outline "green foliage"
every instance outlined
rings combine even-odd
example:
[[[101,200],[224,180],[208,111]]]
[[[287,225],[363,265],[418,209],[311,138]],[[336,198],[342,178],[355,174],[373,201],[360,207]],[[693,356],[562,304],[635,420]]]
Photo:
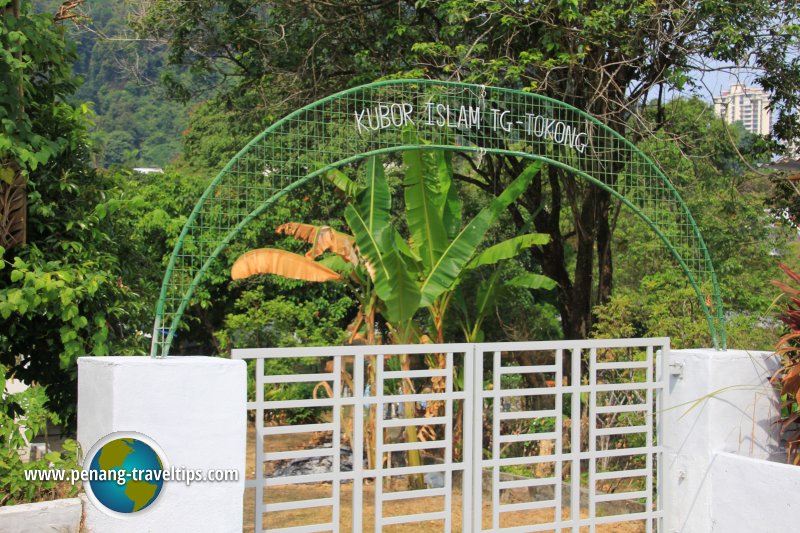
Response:
[[[555,283],[550,279],[541,275],[529,273],[520,274],[510,278],[504,278],[502,274],[508,274],[502,269],[495,269],[488,278],[479,280],[477,287],[471,286],[459,286],[453,298],[453,305],[458,314],[458,320],[466,342],[483,342],[487,340],[484,328],[484,323],[495,310],[501,301],[505,301],[509,306],[513,306],[512,301],[519,305],[519,299],[514,298],[515,289],[550,290],[555,287]],[[535,313],[524,318],[525,322],[532,324],[536,322],[537,315],[550,313]],[[469,306],[466,294],[474,290],[475,298],[472,306]],[[532,311],[531,306],[527,305],[521,305],[524,310]]]
[[[558,99],[593,114],[627,138],[666,140],[663,132],[672,129],[663,96],[679,91],[699,91],[703,88],[692,77],[697,61],[736,64],[746,56],[758,82],[772,91],[772,105],[778,117],[777,138],[792,139],[799,135],[798,106],[800,75],[796,62],[800,36],[800,8],[795,0],[652,2],[617,0],[607,2],[430,0],[398,4],[337,0],[323,3],[254,1],[245,8],[239,0],[200,0],[191,11],[170,0],[157,0],[136,25],[141,34],[168,39],[171,65],[192,71],[171,88],[178,94],[187,94],[208,75],[224,76],[212,104],[243,118],[245,124],[259,123],[264,117],[277,116],[346,87],[381,78],[416,77],[459,80],[534,91]],[[548,168],[549,180],[539,180],[515,203],[533,218],[514,217],[516,229],[550,234],[551,243],[532,253],[544,273],[556,281],[563,334],[573,337],[590,335],[593,305],[609,301],[615,263],[607,252],[613,230],[615,207],[609,195],[567,173]],[[510,156],[487,156],[474,166],[481,179],[471,181],[492,194],[503,189],[517,176],[524,161]],[[716,134],[715,152],[736,167],[727,133],[716,126],[710,131],[697,127],[697,134],[706,139]],[[679,155],[676,165],[662,165],[670,176],[693,162]],[[647,103],[648,95],[660,88],[658,101]],[[727,296],[747,297],[747,291],[733,290]],[[689,146],[695,137],[683,129]]]
[[[467,268],[472,269],[487,265],[492,265],[504,260],[518,256],[525,250],[529,249],[535,245],[545,245],[549,240],[549,236],[540,234],[527,234],[515,237],[497,244],[483,251],[468,264]],[[530,287],[533,288],[541,288],[539,287]]]
[[[78,444],[72,440],[65,440],[62,452],[50,451],[40,458],[33,461],[23,462],[19,453],[28,447],[33,438],[45,431],[48,423],[60,423],[59,417],[45,407],[46,399],[44,386],[34,386],[22,392],[14,394],[4,394],[0,398],[0,506],[50,500],[62,497],[74,497],[81,487],[62,482],[33,480],[26,480],[24,473],[50,469],[65,470],[80,469]],[[4,377],[7,369],[0,364],[0,391],[5,391],[6,381]]]
[[[77,100],[93,102],[95,121],[91,134],[98,166],[106,168],[115,165],[140,166],[164,166],[173,161],[181,150],[181,132],[187,125],[187,111],[185,107],[169,100],[166,90],[157,83],[166,58],[164,47],[156,41],[135,39],[127,22],[138,9],[138,5],[128,0],[87,0],[84,4],[72,11],[79,15],[78,24],[67,20],[63,25],[63,31],[76,46],[77,56],[74,66],[75,71],[84,81],[74,96]],[[51,20],[63,2],[59,0],[34,0],[35,9]]]
[[[181,163],[194,170],[207,170],[209,174],[215,174],[240,150],[256,135],[261,132],[268,123],[265,116],[244,120],[240,112],[229,109],[215,101],[200,103],[189,112],[187,126],[183,133],[183,150]]]
[[[185,5],[165,0],[156,0],[133,23],[141,36],[156,36],[169,41],[168,62],[177,67],[176,73],[163,76],[173,95],[187,98],[216,88],[218,104],[227,108],[236,107],[250,123],[253,118],[267,114],[282,116],[293,110],[299,102],[307,103],[342,88],[372,81],[385,73],[382,68],[388,60],[399,68],[406,65],[406,42],[421,34],[422,27],[415,25],[414,8],[381,5],[362,14],[361,6],[349,2],[327,5],[304,2],[274,2],[262,1],[246,4],[238,0],[196,0],[188,10]],[[224,80],[214,85],[208,83],[209,77],[214,81]],[[181,76],[184,69],[188,70],[189,77]]]
[[[768,279],[777,274],[774,255],[790,253],[787,246],[791,236],[766,208],[771,188],[767,178],[751,170],[764,156],[763,146],[756,137],[735,126],[728,132],[709,104],[693,98],[672,100],[664,108],[664,129],[641,142],[640,146],[675,176],[674,183],[699,225],[714,263],[727,313],[728,346],[746,349],[770,349],[776,331],[767,318],[774,298]],[[673,338],[673,345],[684,347],[708,345],[707,329],[696,300],[682,273],[666,258],[661,242],[653,237],[652,231],[624,208],[618,216],[612,251],[615,258],[614,293],[610,301],[595,310],[597,317],[595,335],[606,338],[616,336],[666,335]],[[710,294],[710,287],[700,287],[703,294]],[[655,122],[655,112],[647,115]],[[730,144],[729,133],[735,144]]]
[[[247,289],[235,301],[234,312],[228,314],[225,320],[225,328],[216,333],[223,349],[273,346],[278,347],[341,345],[345,339],[345,332],[342,323],[348,316],[353,303],[351,299],[343,297],[336,301],[330,301],[320,298],[304,302],[292,301],[282,296],[266,300],[263,290]]]
[[[462,226],[460,200],[450,192],[453,187],[451,156],[447,151],[403,151],[405,208],[404,219],[410,236],[406,238],[390,224],[391,208],[391,195],[381,162],[375,157],[369,159],[366,166],[366,186],[356,187],[338,172],[332,173],[330,180],[343,190],[357,191],[352,201],[345,211],[345,217],[355,237],[355,243],[374,284],[375,291],[381,303],[380,311],[391,327],[396,342],[408,342],[420,336],[411,323],[420,309],[428,308],[433,325],[429,333],[443,341],[444,320],[450,299],[470,269],[508,259],[535,244],[547,242],[546,236],[529,235],[497,245],[478,256],[478,250],[490,227],[496,223],[504,211],[525,189],[541,169],[539,164],[530,165],[506,190]],[[416,142],[410,132],[408,142]],[[483,306],[484,314],[489,306]]]
[[[258,105],[287,111],[323,95],[383,77],[422,77],[443,78],[541,91],[608,118],[617,127],[624,127],[625,118],[637,102],[659,85],[681,90],[697,86],[690,74],[698,58],[736,65],[747,56],[759,82],[771,91],[780,116],[778,129],[783,139],[797,137],[798,70],[794,61],[798,45],[800,9],[794,0],[760,0],[744,4],[722,0],[661,3],[625,0],[598,3],[546,0],[536,2],[455,0],[430,0],[402,3],[368,3],[340,0],[322,3],[258,1],[245,5],[239,0],[197,0],[190,9],[169,0],[156,0],[135,24],[140,34],[168,39],[170,64],[190,68],[195,84],[184,78],[172,84],[176,94],[191,94],[206,75],[223,76],[229,81],[219,85],[221,101],[234,104],[243,97],[251,105],[238,107],[246,112]]]
[[[135,333],[146,312],[138,295],[121,281],[123,270],[119,260],[134,243],[117,237],[110,228],[115,220],[124,216],[128,204],[127,199],[118,197],[117,185],[111,177],[91,169],[86,106],[74,106],[65,102],[77,85],[69,67],[75,50],[53,25],[51,16],[23,12],[19,21],[7,15],[0,20],[0,32],[7,32],[14,28],[26,35],[22,47],[24,66],[18,69],[5,58],[0,67],[13,87],[15,75],[22,79],[23,94],[0,102],[0,115],[11,117],[20,113],[14,123],[16,134],[0,138],[9,148],[2,157],[12,158],[27,175],[28,207],[28,244],[3,253],[0,261],[0,317],[4,326],[0,332],[0,362],[24,382],[46,384],[51,408],[69,425],[75,402],[75,361],[80,355],[121,353],[137,341]],[[34,164],[26,155],[34,153]]]
[[[54,29],[51,16],[29,14],[29,5],[25,2],[22,15],[18,19],[9,12],[0,19],[0,125],[0,167],[13,164],[27,174],[50,162],[58,153],[75,147],[73,138],[46,135],[36,124],[36,115],[45,110],[52,111],[54,117],[72,114],[72,108],[52,102],[57,97],[71,92],[76,86],[72,78],[69,61],[75,57],[74,45],[64,41]],[[9,9],[10,0],[0,0],[0,9]],[[74,116],[66,120],[77,120]]]
[[[637,289],[618,288],[608,303],[595,308],[597,319],[592,337],[599,338],[670,337],[672,346],[677,349],[711,345],[710,333],[693,289],[687,285],[684,274],[674,268],[644,277]],[[775,325],[770,325],[762,316],[751,311],[740,311],[729,317],[726,328],[728,333],[728,347],[732,349],[748,349],[771,350]]]
[[[252,288],[244,291],[235,303],[234,311],[226,315],[224,328],[214,333],[222,350],[227,351],[233,348],[245,348],[340,345],[346,341],[346,333],[342,324],[349,316],[353,303],[348,297],[342,297],[337,302],[321,298],[304,301],[290,300],[282,296],[267,300],[263,288]],[[314,366],[318,360],[292,359],[267,359],[264,363],[265,375],[274,375],[294,373],[316,373],[324,371]],[[265,400],[279,400],[311,398],[315,385],[310,382],[267,387],[264,393]],[[271,413],[285,423],[308,423],[318,421],[321,413],[315,408],[298,408],[275,411]],[[248,372],[249,398],[255,399],[255,371]]]

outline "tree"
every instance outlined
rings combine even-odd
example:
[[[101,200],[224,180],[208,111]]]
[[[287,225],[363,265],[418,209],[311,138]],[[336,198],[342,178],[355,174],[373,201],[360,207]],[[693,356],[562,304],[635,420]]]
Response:
[[[128,200],[116,197],[117,187],[111,176],[93,171],[87,133],[89,110],[85,105],[75,105],[65,102],[78,86],[69,66],[75,57],[75,48],[54,25],[51,14],[32,14],[27,1],[20,6],[19,15],[8,11],[0,19],[0,74],[2,78],[0,106],[3,128],[0,138],[0,159],[5,169],[11,168],[25,179],[27,203],[27,244],[7,250],[0,247],[0,365],[7,367],[7,374],[29,383],[46,385],[51,407],[68,423],[74,411],[76,391],[76,358],[84,354],[103,355],[135,349],[136,329],[141,322],[143,308],[137,295],[120,280],[122,270],[117,258],[131,242],[113,240],[110,229],[112,219],[123,214]],[[5,8],[9,2],[0,2],[0,8]]]
[[[73,65],[75,73],[85,79],[73,97],[81,101],[94,102],[95,121],[92,130],[93,143],[101,147],[97,160],[98,166],[107,167],[119,163],[121,149],[108,155],[101,150],[108,135],[130,134],[132,146],[129,155],[133,156],[135,166],[162,167],[171,162],[181,150],[181,131],[185,128],[186,108],[168,99],[158,81],[166,56],[164,48],[157,43],[135,39],[127,22],[130,13],[136,4],[127,0],[83,0],[67,4],[69,21],[63,23],[64,32],[76,45],[78,56]],[[45,13],[60,13],[65,0],[37,0],[33,3],[36,10]]]
[[[800,7],[794,0],[761,0],[745,3],[724,0],[650,1],[615,0],[603,2],[498,0],[494,2],[443,0],[386,2],[377,0],[300,1],[243,3],[237,0],[203,0],[192,4],[155,0],[141,11],[139,31],[168,43],[173,64],[192,64],[196,71],[220,75],[230,80],[218,97],[234,106],[241,100],[251,104],[243,113],[280,113],[350,85],[390,75],[424,76],[514,87],[549,95],[593,114],[620,134],[636,142],[663,128],[665,95],[670,91],[696,87],[691,71],[729,70],[743,64],[757,73],[754,80],[772,93],[771,102],[777,113],[776,138],[789,139],[800,136],[798,120],[800,73],[797,62]],[[532,214],[535,231],[550,235],[550,243],[531,252],[546,274],[557,282],[562,325],[566,337],[584,337],[591,331],[593,305],[609,300],[613,285],[612,235],[618,206],[606,192],[556,168],[549,168],[517,202]],[[471,181],[489,192],[502,191],[524,166],[523,160],[507,156],[491,156],[474,165],[479,178]],[[657,92],[655,124],[642,118],[651,93]],[[526,223],[516,206],[510,206],[518,228]]]
[[[695,98],[677,98],[666,104],[663,111],[664,129],[641,142],[640,146],[648,152],[657,153],[663,163],[676,170],[674,183],[704,232],[706,243],[713,258],[726,308],[728,346],[745,349],[770,349],[775,328],[769,319],[776,295],[767,280],[779,276],[775,257],[781,255],[786,262],[793,254],[789,246],[793,237],[767,209],[772,189],[769,176],[753,168],[765,157],[763,138],[747,133],[741,125],[728,126],[715,114],[712,106]],[[631,336],[670,336],[675,347],[706,345],[711,341],[695,296],[677,267],[665,261],[649,229],[631,213],[622,211],[617,218],[615,237],[612,250],[617,260],[614,283],[615,291],[608,303],[596,308],[595,334],[604,337]],[[646,119],[654,122],[658,119],[654,108],[644,114]]]

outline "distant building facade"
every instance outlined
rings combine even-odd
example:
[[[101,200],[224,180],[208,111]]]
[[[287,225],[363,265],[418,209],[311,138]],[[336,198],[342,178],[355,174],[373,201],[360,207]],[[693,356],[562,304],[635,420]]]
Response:
[[[714,98],[715,112],[729,123],[740,122],[748,132],[765,136],[770,133],[771,121],[771,113],[768,107],[768,93],[762,89],[749,87],[739,84],[733,84],[728,91],[723,91],[719,96]]]
[[[136,167],[132,169],[134,172],[142,174],[150,174],[152,173],[163,174],[164,172],[162,168],[154,167]]]

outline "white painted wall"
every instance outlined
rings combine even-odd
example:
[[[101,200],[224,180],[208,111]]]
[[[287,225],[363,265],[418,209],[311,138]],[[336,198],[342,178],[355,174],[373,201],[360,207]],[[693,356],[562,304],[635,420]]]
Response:
[[[778,359],[769,352],[694,350],[676,350],[671,353],[668,367],[673,374],[668,377],[662,416],[665,474],[664,486],[665,528],[668,533],[707,533],[712,531],[715,518],[714,513],[726,508],[725,498],[733,491],[739,491],[745,500],[752,487],[738,482],[721,493],[713,480],[712,471],[717,453],[726,452],[757,459],[765,459],[778,449],[777,395],[768,381],[778,367]],[[778,533],[780,530],[716,529],[728,533],[755,533],[760,531]],[[760,510],[750,507],[752,513],[760,515]]]
[[[712,532],[717,533],[796,533],[800,527],[800,470],[797,466],[766,461],[728,453],[718,453],[713,458],[711,472],[711,482],[714,494],[712,502]]]
[[[238,469],[239,482],[196,483],[189,486],[175,482],[165,483],[162,492],[151,507],[124,519],[112,518],[91,504],[85,508],[85,531],[98,533],[155,532],[240,532],[242,526],[246,447],[246,367],[244,362],[210,357],[169,357],[165,359],[138,357],[85,357],[78,360],[78,439],[85,453],[98,441],[109,433],[123,431],[139,432],[150,437],[162,448],[168,464],[195,469]]]
[[[0,507],[0,530],[4,533],[39,533],[44,532],[79,533],[82,511],[82,504],[80,498],[71,498],[51,501]]]

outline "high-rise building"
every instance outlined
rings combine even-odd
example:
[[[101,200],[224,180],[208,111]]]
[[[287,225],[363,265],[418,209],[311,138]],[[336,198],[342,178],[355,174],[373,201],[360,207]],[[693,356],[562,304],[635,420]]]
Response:
[[[771,115],[768,105],[769,101],[767,92],[762,89],[749,87],[739,84],[733,84],[728,91],[722,91],[719,97],[714,98],[715,112],[729,123],[740,122],[747,131],[756,134],[769,135],[771,126]]]

